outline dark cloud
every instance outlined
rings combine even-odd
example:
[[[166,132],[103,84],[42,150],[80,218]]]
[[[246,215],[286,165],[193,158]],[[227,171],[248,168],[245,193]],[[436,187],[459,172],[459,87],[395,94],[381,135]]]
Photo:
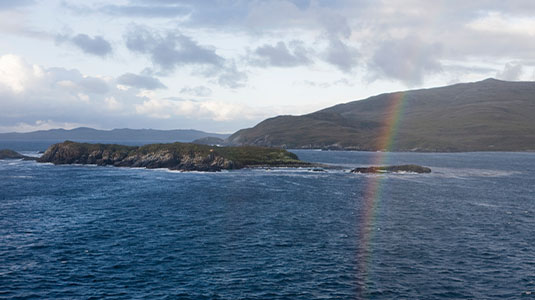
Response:
[[[181,94],[194,95],[192,96],[203,97],[207,97],[211,95],[212,94],[212,90],[210,88],[203,86],[198,86],[194,87],[186,87],[181,89],[180,92]]]
[[[111,53],[112,48],[109,42],[105,40],[102,36],[96,36],[92,38],[85,34],[78,34],[71,39],[72,43],[77,46],[83,51],[87,53],[92,54],[99,56],[105,56]]]
[[[70,43],[80,49],[84,52],[90,54],[103,57],[111,54],[112,50],[111,44],[107,41],[101,36],[97,36],[91,37],[86,34],[79,34],[73,37],[65,35],[58,35],[56,38],[56,42],[60,44],[66,42]]]
[[[324,55],[325,61],[333,65],[343,72],[352,72],[353,68],[357,66],[358,61],[357,60],[359,54],[357,49],[348,45],[339,39],[334,38],[330,40],[327,48]]]
[[[125,36],[126,45],[129,50],[146,55],[150,58],[152,62],[159,70],[159,74],[164,75],[170,74],[178,67],[196,66],[192,73],[206,77],[217,77],[217,82],[221,85],[226,87],[235,88],[243,86],[248,76],[238,70],[235,63],[218,55],[214,47],[201,45],[191,38],[176,31],[170,31],[164,34],[151,31],[145,27],[137,26],[132,26]]]
[[[163,36],[157,33],[154,33],[140,26],[136,26],[128,31],[126,35],[126,45],[131,51],[149,55],[153,63],[165,71],[173,71],[176,67],[184,65],[204,65],[220,67],[224,64],[224,59],[217,55],[214,48],[200,45],[191,38],[176,32],[169,32]]]
[[[386,78],[399,80],[409,85],[416,85],[421,83],[425,74],[440,72],[443,69],[439,60],[442,48],[440,44],[429,44],[414,36],[410,36],[402,39],[395,39],[387,40],[380,44],[373,56],[369,67],[372,71],[376,72],[377,78]]]
[[[313,62],[309,59],[307,51],[303,46],[301,42],[294,41],[290,43],[291,51],[284,42],[279,42],[274,46],[266,44],[257,48],[254,52],[255,57],[251,63],[261,66],[289,67],[293,67],[311,64]]]
[[[117,78],[117,83],[133,87],[150,90],[163,89],[168,88],[158,79],[150,76],[133,74],[134,73],[125,73]]]

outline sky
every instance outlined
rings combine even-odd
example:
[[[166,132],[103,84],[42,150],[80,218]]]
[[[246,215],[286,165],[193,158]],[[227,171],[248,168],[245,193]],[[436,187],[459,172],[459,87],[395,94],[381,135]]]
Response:
[[[340,103],[362,99],[385,92],[432,87],[481,80],[491,77],[511,81],[535,81],[535,1],[529,0],[435,0],[202,0],[124,0],[120,1],[0,0],[0,132],[23,132],[56,128],[69,129],[82,126],[104,129],[123,128],[196,129],[212,132],[227,133],[253,126],[264,119],[282,114],[301,115]]]

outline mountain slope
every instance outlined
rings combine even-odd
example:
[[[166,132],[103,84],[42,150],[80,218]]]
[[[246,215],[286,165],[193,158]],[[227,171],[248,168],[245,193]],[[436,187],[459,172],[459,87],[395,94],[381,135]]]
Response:
[[[70,130],[60,129],[45,130],[23,133],[0,133],[0,140],[16,140],[20,141],[31,140],[58,141],[70,140],[77,141],[105,141],[120,142],[124,141],[133,142],[139,141],[166,142],[187,142],[206,137],[214,137],[225,138],[229,135],[212,133],[195,130],[165,130],[143,129],[126,129],[100,130],[83,127]]]
[[[383,140],[392,137],[392,146],[388,149],[395,151],[518,151],[535,150],[535,82],[508,82],[491,79],[478,82],[459,84],[443,87],[385,94],[334,106],[304,116],[280,116],[265,120],[252,128],[240,130],[229,137],[227,142],[234,145],[242,144],[296,148],[318,148],[372,150],[385,150]],[[395,116],[400,117],[396,127],[390,128],[389,121]],[[401,108],[395,111],[396,103],[400,104]]]

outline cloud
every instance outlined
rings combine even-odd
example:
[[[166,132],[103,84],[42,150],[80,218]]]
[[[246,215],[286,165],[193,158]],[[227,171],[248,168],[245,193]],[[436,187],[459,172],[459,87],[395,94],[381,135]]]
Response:
[[[305,85],[313,87],[328,88],[339,86],[352,86],[353,84],[348,80],[344,78],[330,82],[320,82],[308,80],[294,82],[294,85]]]
[[[47,68],[26,62],[23,58],[15,55],[0,56],[0,125],[0,131],[29,131],[35,129],[47,129],[55,127],[73,127],[86,126],[104,128],[129,127],[138,128],[148,127],[153,128],[196,128],[204,130],[228,131],[229,126],[234,129],[245,126],[253,119],[258,121],[266,116],[265,111],[251,109],[246,105],[213,100],[199,101],[188,100],[176,101],[159,96],[157,90],[137,89],[120,89],[120,81],[147,87],[146,76],[124,74],[118,78],[86,75],[75,69]],[[183,91],[206,96],[211,92],[210,88],[200,86]]]
[[[217,54],[215,48],[210,46],[201,45],[191,38],[176,31],[168,31],[164,34],[152,31],[145,27],[139,26],[133,26],[127,32],[125,36],[126,44],[127,48],[133,52],[147,55],[155,66],[159,69],[159,74],[164,75],[171,74],[177,67],[195,67],[194,74],[206,77],[217,77],[217,82],[221,85],[226,87],[235,88],[243,86],[248,76],[238,70],[234,61],[228,60]]]
[[[339,39],[334,38],[329,41],[329,45],[326,50],[324,54],[325,61],[333,65],[343,72],[351,72],[357,65],[358,50],[356,48],[349,46],[345,43]]]
[[[212,94],[212,90],[210,88],[203,86],[197,86],[195,87],[186,87],[181,89],[180,92],[182,94],[191,95],[199,97],[207,97],[211,95]]]
[[[185,16],[191,12],[188,8],[182,5],[156,5],[153,3],[146,3],[149,5],[107,5],[100,8],[99,10],[107,14],[118,16],[138,17],[159,18],[171,18],[181,16]]]
[[[137,88],[150,90],[161,89],[166,89],[167,87],[158,79],[150,76],[142,75],[138,75],[131,73],[125,73],[117,78],[117,83],[128,86]]]
[[[7,10],[25,6],[28,6],[33,4],[36,2],[33,0],[0,0],[0,10]]]
[[[257,48],[253,53],[254,57],[252,63],[259,66],[289,67],[293,67],[306,65],[310,65],[312,62],[308,55],[308,51],[303,47],[303,43],[298,41],[293,41],[289,43],[290,49],[286,46],[286,43],[280,41],[274,46],[266,44]]]
[[[189,100],[159,99],[149,99],[141,103],[136,105],[136,110],[138,114],[145,115],[159,119],[169,119],[175,117],[184,117],[197,119],[209,119],[217,121],[230,121],[238,118],[253,119],[259,116],[250,108],[244,105],[228,103],[217,101],[204,101],[200,102]]]
[[[108,92],[110,88],[107,82],[104,80],[100,78],[92,77],[88,76],[84,76],[84,77],[80,79],[78,83],[80,87],[82,87],[86,92],[98,94],[104,94]]]
[[[527,34],[535,37],[535,19],[531,17],[512,18],[501,13],[497,12],[489,12],[489,13],[470,22],[465,26],[471,29],[477,31],[504,34]]]
[[[226,67],[220,70],[217,81],[220,86],[231,88],[237,88],[245,86],[245,82],[247,81],[247,75],[243,72],[239,71],[234,61],[229,61]]]
[[[43,76],[43,71],[41,67],[27,65],[22,58],[14,55],[5,55],[0,57],[0,90],[9,91],[16,94],[22,93],[27,85],[32,81]]]
[[[46,119],[48,124],[103,124],[117,117],[117,112],[125,101],[140,101],[144,100],[127,91],[121,91],[113,86],[114,79],[110,78],[91,76],[85,75],[75,69],[68,70],[63,68],[45,68],[41,66],[28,63],[20,57],[13,55],[0,56],[0,95],[2,110],[0,110],[0,127],[18,126],[22,128],[22,124],[36,124],[42,127],[43,123],[36,123]],[[123,113],[128,113],[128,109],[124,109]]]
[[[57,43],[67,42],[75,46],[84,52],[90,54],[98,56],[104,57],[112,53],[112,49],[111,44],[107,41],[101,36],[97,36],[91,37],[86,34],[79,34],[73,37],[58,35],[56,39]]]
[[[136,26],[128,31],[125,37],[127,48],[134,52],[145,54],[149,55],[153,63],[165,71],[173,71],[176,67],[186,65],[203,65],[219,67],[223,65],[225,59],[217,55],[213,47],[202,46],[189,37],[177,32],[168,32],[163,36],[155,32],[151,32],[144,27]]]
[[[399,80],[409,85],[421,84],[425,74],[440,72],[442,70],[442,66],[439,60],[441,53],[441,45],[436,43],[429,44],[414,35],[400,39],[388,39],[379,44],[372,58],[369,68],[376,73],[377,78],[386,78]]]
[[[498,71],[496,74],[496,78],[504,80],[512,81],[516,81],[521,79],[521,77],[523,74],[523,68],[521,64],[507,63],[502,71]]]
[[[334,66],[343,72],[350,73],[358,64],[357,58],[359,57],[359,53],[358,49],[350,45],[348,40],[351,36],[352,30],[346,18],[342,14],[330,11],[327,11],[325,16],[318,21],[323,25],[324,30],[323,37],[327,42],[327,46],[323,54],[323,59],[328,63]]]

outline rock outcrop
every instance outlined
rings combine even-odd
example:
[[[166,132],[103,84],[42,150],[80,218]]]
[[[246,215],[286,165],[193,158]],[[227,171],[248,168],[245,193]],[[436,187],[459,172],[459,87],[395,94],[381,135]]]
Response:
[[[216,171],[255,166],[281,166],[300,165],[305,166],[310,164],[300,161],[294,154],[281,149],[273,149],[258,147],[220,147],[183,143],[161,144],[152,144],[139,147],[110,144],[89,144],[66,141],[62,143],[51,145],[38,160],[38,162],[50,162],[56,164],[94,164],[102,166],[110,165],[120,167],[166,168],[171,170],[194,171]]]
[[[353,173],[396,173],[400,172],[421,173],[432,173],[430,168],[412,164],[407,165],[383,166],[360,167],[354,169],[350,171]]]
[[[0,159],[16,159],[31,160],[35,160],[36,158],[23,155],[15,151],[8,149],[4,149],[0,150]]]

